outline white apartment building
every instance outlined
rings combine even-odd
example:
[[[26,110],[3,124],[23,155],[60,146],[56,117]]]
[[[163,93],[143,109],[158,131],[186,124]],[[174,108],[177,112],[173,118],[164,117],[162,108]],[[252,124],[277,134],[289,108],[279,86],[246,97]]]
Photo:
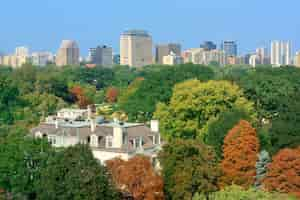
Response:
[[[272,41],[271,46],[271,64],[274,66],[288,65],[292,64],[292,53],[291,42],[287,41]]]
[[[29,57],[30,52],[29,54],[29,48],[24,46],[19,46],[21,47],[16,47],[15,51],[15,55],[19,57]]]

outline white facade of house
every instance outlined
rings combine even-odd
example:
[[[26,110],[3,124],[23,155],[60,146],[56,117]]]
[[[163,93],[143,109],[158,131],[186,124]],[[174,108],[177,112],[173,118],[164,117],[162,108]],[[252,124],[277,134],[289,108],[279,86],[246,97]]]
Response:
[[[151,121],[150,128],[143,124],[123,123],[113,122],[102,124],[98,124],[93,120],[81,122],[71,121],[61,121],[57,120],[48,122],[42,123],[31,131],[34,138],[46,138],[53,147],[60,148],[65,148],[79,144],[85,144],[89,145],[94,156],[97,159],[103,164],[108,160],[116,158],[120,158],[124,160],[127,160],[138,154],[142,154],[148,156],[153,159],[155,159],[161,146],[159,130],[159,123],[155,120]]]

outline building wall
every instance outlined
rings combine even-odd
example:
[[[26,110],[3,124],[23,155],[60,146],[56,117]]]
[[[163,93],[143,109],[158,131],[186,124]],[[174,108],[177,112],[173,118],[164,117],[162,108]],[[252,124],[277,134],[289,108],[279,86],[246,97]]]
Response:
[[[234,41],[223,41],[222,44],[222,49],[224,52],[226,56],[237,56],[237,43]]]
[[[170,43],[171,44],[167,44],[157,45],[155,49],[155,60],[156,64],[163,64],[163,60],[164,56],[168,56],[172,51],[175,55],[180,56],[181,56],[181,46],[180,44]]]
[[[129,160],[131,156],[130,154],[124,153],[111,152],[107,151],[96,150],[92,150],[92,152],[95,158],[101,161],[102,164],[105,164],[106,161],[111,160],[116,158],[120,158],[124,160]]]
[[[113,63],[113,51],[111,47],[105,46],[99,46],[96,48],[90,48],[89,53],[90,63],[103,66],[104,67],[112,67]]]
[[[294,63],[296,67],[300,67],[300,52],[297,52],[295,57],[295,61],[294,62],[296,63]]]
[[[207,51],[201,48],[195,48],[187,50],[183,53],[184,57],[183,58],[185,63],[190,62],[194,63],[195,64],[202,64],[207,65],[214,61],[214,62],[218,62],[220,65],[224,65],[225,63],[225,56],[223,51],[219,50],[215,50]]]
[[[79,49],[75,41],[63,41],[59,50],[58,51],[56,58],[56,64],[57,66],[74,65],[79,65],[79,59],[80,55],[79,54]]]
[[[140,67],[153,64],[152,63],[152,40],[151,36],[128,35],[127,35],[121,35],[120,44],[120,64],[123,65],[127,65],[131,67]]]
[[[291,42],[279,41],[273,41],[271,44],[271,64],[275,66],[288,65],[290,65],[292,60]]]

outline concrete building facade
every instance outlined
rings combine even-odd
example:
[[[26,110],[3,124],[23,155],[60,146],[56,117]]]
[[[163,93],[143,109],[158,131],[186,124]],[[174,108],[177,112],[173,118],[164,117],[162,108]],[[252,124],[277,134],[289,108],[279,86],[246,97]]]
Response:
[[[202,48],[208,51],[217,49],[217,46],[214,42],[210,41],[204,41],[203,44],[200,45],[200,48]]]
[[[76,42],[71,40],[63,40],[61,44],[60,48],[57,53],[56,58],[56,64],[57,66],[74,65],[79,65],[80,62],[79,61],[80,54],[79,53],[79,48]]]
[[[296,67],[300,67],[300,51],[298,52],[297,52],[294,60],[294,64]]]
[[[223,41],[221,45],[221,48],[224,52],[226,56],[228,56],[232,57],[232,56],[236,57],[238,53],[237,46],[237,42],[235,41]]]
[[[171,52],[177,56],[181,56],[181,45],[179,44],[174,43],[170,43],[168,44],[162,44],[156,45],[155,50],[155,63],[158,64],[163,64],[163,60],[164,56],[166,56],[170,55]]]
[[[183,62],[183,60],[181,56],[179,56],[172,52],[170,52],[170,54],[166,56],[163,57],[163,64],[166,65],[175,65],[182,64]]]
[[[24,46],[19,46],[21,47],[16,47],[15,51],[15,55],[19,57],[19,56],[22,57],[29,57],[30,51],[29,53],[29,48]]]
[[[183,52],[183,57],[184,63],[190,63],[199,64],[208,65],[212,62],[217,62],[220,66],[225,65],[226,61],[224,52],[220,50],[216,50],[206,51],[205,49],[201,48],[191,48],[193,49],[189,49]]]
[[[142,67],[147,65],[151,65],[153,62],[152,48],[153,48],[152,42],[152,38],[148,32],[141,30],[130,30],[121,34],[120,41],[120,64],[123,65],[127,65],[131,67]]]
[[[54,61],[54,57],[52,53],[48,52],[33,52],[31,55],[32,64],[36,66],[45,66],[49,63],[52,63]]]
[[[292,55],[291,42],[287,41],[272,41],[271,46],[271,64],[274,66],[288,65],[292,64]]]
[[[101,65],[99,66],[108,67],[112,67],[113,63],[113,51],[112,47],[109,47],[105,45],[101,46],[99,46],[95,48],[90,48],[89,51],[89,62],[92,64]]]

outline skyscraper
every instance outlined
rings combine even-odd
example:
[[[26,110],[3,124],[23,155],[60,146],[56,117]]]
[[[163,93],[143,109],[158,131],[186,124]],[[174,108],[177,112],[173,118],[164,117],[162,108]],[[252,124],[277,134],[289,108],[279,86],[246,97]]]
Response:
[[[237,45],[236,41],[223,41],[221,45],[221,48],[224,52],[226,56],[233,57],[231,56],[236,57],[238,53],[237,47]]]
[[[294,64],[296,67],[300,67],[300,52],[297,52],[295,57]]]
[[[177,56],[180,56],[181,54],[181,46],[180,44],[170,43],[168,44],[164,44],[156,45],[155,52],[155,62],[158,64],[163,64],[163,57],[166,56],[170,55],[171,52]]]
[[[103,46],[99,46],[95,48],[90,48],[89,51],[89,60],[91,64],[102,65],[100,66],[107,67],[111,67],[113,63],[113,61],[112,48],[104,45]]]
[[[272,41],[271,46],[271,64],[275,66],[288,65],[290,65],[292,60],[292,56],[291,43],[288,41]]]
[[[19,57],[19,56],[24,57],[28,57],[29,55],[29,48],[24,46],[19,46],[21,47],[16,47],[15,51],[15,55]]]
[[[200,45],[200,48],[202,48],[208,51],[213,50],[215,50],[217,47],[218,46],[211,41],[204,41],[206,42],[202,42],[204,43]]]
[[[76,42],[71,40],[63,40],[61,44],[60,48],[57,53],[56,58],[56,64],[57,66],[74,65],[79,65],[79,48]]]
[[[130,30],[121,34],[120,41],[120,64],[123,65],[127,65],[133,67],[140,67],[148,65],[151,65],[153,60],[152,51],[152,37],[146,31],[140,30]]]
[[[53,56],[52,53],[48,52],[33,52],[31,56],[32,64],[36,66],[45,66],[49,63],[52,63],[54,59],[53,60]]]
[[[256,56],[257,56],[256,58],[257,64],[267,64],[270,62],[267,62],[268,55],[267,54],[267,49],[263,47],[259,48],[257,48],[256,51]]]

